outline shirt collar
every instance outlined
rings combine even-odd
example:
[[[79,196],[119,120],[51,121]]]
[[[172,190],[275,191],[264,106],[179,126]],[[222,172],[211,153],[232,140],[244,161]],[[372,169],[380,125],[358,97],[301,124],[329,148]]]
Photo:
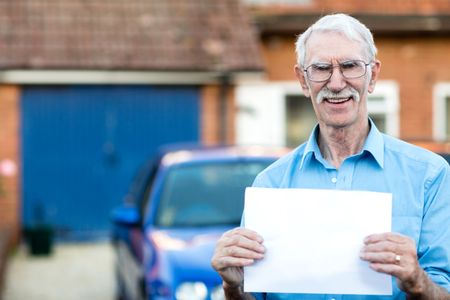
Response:
[[[315,155],[316,159],[321,159],[322,157],[319,147],[317,143],[317,137],[319,130],[319,124],[316,124],[316,125],[312,131],[306,144],[304,151],[303,156],[300,163],[300,168],[302,168],[305,162],[305,160],[313,154]]]
[[[365,142],[362,152],[369,152],[374,158],[377,162],[382,169],[384,166],[384,141],[383,137],[381,133],[377,128],[373,121],[369,117],[370,130]],[[317,141],[317,136],[319,132],[319,125],[317,124],[312,131],[308,140],[306,143],[303,155],[301,159],[300,166],[301,169],[305,162],[306,158],[314,154],[317,160],[324,160],[320,151]]]
[[[363,152],[366,151],[370,153],[374,158],[377,162],[381,168],[384,168],[384,141],[383,136],[379,130],[377,128],[374,122],[369,118],[370,128],[370,130],[364,146],[363,148]]]

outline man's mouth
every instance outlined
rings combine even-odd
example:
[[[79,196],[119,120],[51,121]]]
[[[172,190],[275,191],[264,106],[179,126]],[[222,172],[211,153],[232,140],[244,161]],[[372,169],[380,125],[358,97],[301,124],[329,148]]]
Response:
[[[324,98],[324,101],[329,102],[327,103],[338,104],[343,103],[353,99],[353,98],[351,95],[350,97],[342,98],[344,97],[334,98]]]

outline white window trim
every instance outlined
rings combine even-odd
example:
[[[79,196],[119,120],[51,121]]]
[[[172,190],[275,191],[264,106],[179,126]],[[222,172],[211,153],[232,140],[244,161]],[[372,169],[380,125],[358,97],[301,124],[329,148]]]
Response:
[[[275,82],[243,82],[237,85],[237,92],[236,92],[238,111],[244,111],[247,109],[246,104],[240,101],[241,97],[250,97],[247,89],[245,96],[243,96],[240,86],[244,87],[249,86],[255,88],[254,97],[263,97],[266,102],[265,106],[261,111],[269,121],[266,121],[257,128],[263,131],[262,136],[258,137],[255,133],[250,134],[241,126],[245,127],[244,123],[240,124],[239,113],[237,117],[237,143],[258,143],[279,145],[283,145],[286,132],[285,124],[286,112],[285,100],[287,95],[303,95],[300,84],[296,81],[279,81]],[[381,97],[383,101],[368,102],[368,112],[384,114],[386,117],[386,133],[392,136],[399,137],[399,89],[396,81],[386,80],[377,81],[377,85],[374,91],[369,97]]]
[[[373,93],[369,94],[369,97],[380,97],[385,100],[381,102],[374,102],[368,101],[368,114],[386,114],[386,133],[397,138],[399,135],[399,97],[399,89],[397,83],[391,80],[382,80],[377,82],[377,84]],[[296,82],[295,83],[289,82],[283,82],[279,84],[283,91],[284,89],[284,97],[288,95],[303,95],[300,85]]]
[[[369,114],[377,113],[381,113],[386,115],[386,133],[394,137],[398,137],[400,133],[400,126],[399,109],[400,105],[398,84],[394,81],[390,80],[381,80],[377,82],[374,92],[368,96],[370,97],[381,97],[385,100],[381,103],[368,101],[368,110]]]
[[[433,137],[435,141],[447,141],[446,126],[447,122],[450,122],[446,115],[446,101],[447,97],[450,97],[450,83],[441,82],[437,84],[433,87]]]

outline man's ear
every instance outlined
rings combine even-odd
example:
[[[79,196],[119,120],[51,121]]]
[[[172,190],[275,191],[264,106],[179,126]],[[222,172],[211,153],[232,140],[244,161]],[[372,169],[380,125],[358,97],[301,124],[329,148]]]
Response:
[[[371,75],[370,80],[368,88],[368,92],[371,93],[374,91],[376,83],[377,82],[381,67],[381,62],[378,60],[374,60],[376,61],[372,64],[371,71]]]
[[[294,67],[294,70],[297,78],[302,88],[303,92],[306,97],[310,97],[311,94],[310,93],[309,87],[306,81],[305,74],[302,68],[300,67],[296,64]]]

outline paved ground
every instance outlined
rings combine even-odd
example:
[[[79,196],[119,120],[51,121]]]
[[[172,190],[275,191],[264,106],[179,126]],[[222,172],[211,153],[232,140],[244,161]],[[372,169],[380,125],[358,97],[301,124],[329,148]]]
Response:
[[[5,283],[3,295],[3,300],[22,300],[26,299],[39,300],[110,300],[114,299],[115,288],[113,271],[115,255],[108,241],[99,243],[67,244],[59,244],[54,247],[52,255],[48,257],[30,256],[25,247],[21,247],[10,257],[5,276]]]

